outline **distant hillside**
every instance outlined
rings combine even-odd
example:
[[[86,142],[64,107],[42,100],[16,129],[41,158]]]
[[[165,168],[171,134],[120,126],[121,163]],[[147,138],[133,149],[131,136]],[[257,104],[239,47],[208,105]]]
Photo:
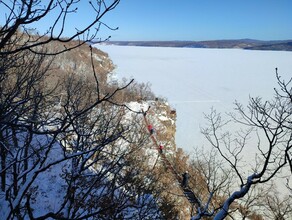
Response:
[[[245,49],[258,50],[267,50],[284,51],[292,51],[292,41],[288,42],[283,42],[279,43],[265,44],[259,45],[245,48]]]
[[[111,45],[130,46],[134,46],[157,47],[175,47],[196,48],[238,48],[254,50],[267,50],[288,51],[292,51],[292,40],[278,41],[264,41],[249,39],[239,39],[237,40],[224,40],[202,41],[110,41],[103,43]]]

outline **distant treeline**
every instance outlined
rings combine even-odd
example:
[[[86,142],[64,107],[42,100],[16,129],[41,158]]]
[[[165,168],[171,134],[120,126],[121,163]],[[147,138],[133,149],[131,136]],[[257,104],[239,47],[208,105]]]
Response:
[[[174,47],[195,48],[238,48],[254,50],[267,50],[288,51],[292,51],[292,40],[272,41],[264,41],[249,39],[240,39],[238,40],[223,40],[201,41],[108,41],[103,43],[106,44],[125,46],[134,46],[157,47]]]

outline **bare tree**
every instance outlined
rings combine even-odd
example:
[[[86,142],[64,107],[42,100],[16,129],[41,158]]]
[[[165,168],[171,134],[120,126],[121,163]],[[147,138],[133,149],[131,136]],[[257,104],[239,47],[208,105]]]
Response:
[[[94,39],[101,26],[109,27],[101,21],[104,15],[116,7],[119,1],[88,1],[87,3],[95,14],[93,21],[78,29],[70,36],[64,36],[68,16],[79,12],[77,7],[82,1],[49,1],[45,3],[39,0],[19,1],[1,1],[0,6],[5,15],[5,24],[0,27],[0,140],[1,162],[0,175],[1,181],[0,208],[3,219],[48,219],[88,219],[93,218],[108,219],[109,215],[113,219],[129,218],[144,219],[158,219],[157,206],[157,198],[154,194],[160,194],[159,190],[155,191],[155,178],[144,165],[145,157],[141,151],[142,146],[149,140],[140,114],[131,111],[120,97],[132,81],[123,85],[101,86],[100,77],[94,66],[92,48],[87,52],[91,55],[92,77],[85,77],[71,72],[64,76],[59,76],[59,82],[50,83],[52,70],[55,66],[53,56],[77,48]],[[49,206],[40,212],[36,211],[36,205],[44,200],[48,195],[47,186],[50,190],[58,192],[54,207]],[[40,34],[32,26],[52,14],[56,16],[45,32]],[[51,46],[56,42],[64,44],[63,48]],[[45,178],[50,185],[46,186],[39,185]],[[97,28],[90,34],[93,27]]]
[[[291,219],[292,215],[292,209],[291,198],[287,195],[284,196],[284,198],[280,198],[280,195],[279,197],[278,192],[276,192],[273,190],[271,190],[265,197],[262,201],[262,205],[265,209],[265,212],[262,214],[266,217],[270,219],[283,219],[281,220],[287,219]]]
[[[246,110],[239,102],[235,102],[237,114],[229,114],[230,120],[226,121],[213,109],[211,113],[212,114],[205,116],[211,125],[202,130],[203,134],[224,160],[233,170],[238,179],[239,190],[234,190],[224,202],[218,213],[216,213],[214,219],[224,219],[229,213],[231,205],[241,198],[246,197],[251,190],[252,186],[257,186],[267,183],[276,178],[281,174],[291,177],[292,169],[291,163],[292,121],[291,114],[292,116],[291,106],[292,100],[291,79],[286,82],[279,76],[276,68],[276,73],[279,89],[275,89],[275,97],[270,101],[263,101],[262,98],[251,98]],[[255,144],[249,140],[254,133],[258,141],[252,150],[257,149],[253,163],[252,170],[247,170],[246,166],[243,162],[243,151],[247,148],[250,143]],[[230,132],[223,129],[232,122],[235,122],[237,126],[241,125],[247,129],[242,128],[234,135]],[[247,171],[252,173],[245,177]]]
[[[202,216],[209,217],[213,216],[221,205],[223,200],[230,192],[231,185],[233,181],[232,169],[227,169],[223,160],[218,159],[219,155],[213,148],[209,153],[203,150],[195,149],[194,156],[191,163],[191,169],[193,172],[193,177],[190,181],[190,186],[193,190],[197,198],[198,203],[196,207],[196,219],[200,219]]]
[[[28,216],[32,219],[44,219],[48,218],[67,219],[83,219],[92,217],[105,218],[111,213],[115,219],[129,214],[129,209],[132,210],[132,216],[139,216],[138,220],[150,215],[152,219],[158,218],[156,205],[157,197],[151,195],[155,185],[144,182],[146,176],[141,174],[140,181],[135,180],[138,174],[134,173],[142,170],[127,161],[137,153],[141,154],[141,149],[148,137],[142,120],[134,111],[130,123],[124,113],[131,112],[122,102],[116,102],[115,96],[129,85],[117,88],[111,93],[105,93],[99,89],[98,82],[92,83],[77,75],[71,74],[59,87],[51,89],[46,88],[45,84],[49,66],[44,65],[43,55],[29,52],[23,57],[24,50],[18,55],[25,58],[6,67],[1,83],[1,133],[1,186],[2,196],[1,209],[5,210],[4,219],[21,218]],[[58,200],[58,207],[40,215],[34,213],[36,201],[39,201],[38,192],[42,188],[37,184],[51,169],[62,167],[62,176],[64,197]],[[58,96],[57,92],[62,91],[62,97]],[[17,52],[11,56],[16,58]],[[133,188],[132,184],[136,184],[137,188]],[[131,174],[132,178],[126,178]],[[114,214],[109,210],[115,210]]]
[[[58,41],[58,42],[63,43],[69,42],[76,39],[75,44],[68,47],[64,44],[64,48],[52,53],[56,54],[76,48],[85,43],[94,40],[99,42],[107,39],[96,39],[97,35],[101,28],[113,29],[104,23],[102,20],[106,14],[112,10],[119,4],[120,0],[101,0],[89,1],[71,0],[67,1],[63,0],[51,0],[47,1],[35,0],[24,1],[16,0],[11,1],[0,1],[1,18],[4,22],[0,27],[0,54],[10,54],[18,52],[22,50],[28,50],[39,53],[45,51],[40,51],[36,49],[39,46]],[[68,35],[68,24],[72,24],[71,16],[76,17],[85,16],[82,13],[82,7],[86,12],[86,16],[91,18],[91,20],[79,26],[75,25],[75,27],[70,30]],[[43,31],[37,30],[35,25],[40,23],[43,27]],[[4,48],[8,46],[11,46],[9,50]]]

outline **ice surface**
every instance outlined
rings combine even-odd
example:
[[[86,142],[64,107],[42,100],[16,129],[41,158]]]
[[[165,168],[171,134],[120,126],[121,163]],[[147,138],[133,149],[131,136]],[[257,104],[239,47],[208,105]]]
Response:
[[[134,78],[140,82],[150,82],[152,85],[152,89],[158,96],[162,96],[167,98],[170,105],[177,110],[177,125],[176,142],[178,146],[190,152],[196,146],[200,146],[205,145],[204,138],[200,132],[200,127],[205,124],[203,112],[208,113],[212,106],[221,112],[232,111],[234,107],[233,102],[237,100],[246,105],[249,96],[261,96],[267,99],[271,99],[273,94],[273,88],[277,86],[275,74],[275,68],[277,67],[280,74],[285,78],[292,76],[292,52],[280,51],[257,51],[237,49],[214,49],[180,48],[144,47],[130,46],[96,45],[96,47],[108,53],[117,68],[115,72],[118,78]]]

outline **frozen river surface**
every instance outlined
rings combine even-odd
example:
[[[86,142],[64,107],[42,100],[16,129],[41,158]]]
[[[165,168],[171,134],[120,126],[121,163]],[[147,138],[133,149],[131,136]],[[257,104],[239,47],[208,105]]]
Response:
[[[205,125],[204,112],[209,113],[212,106],[219,112],[226,112],[233,111],[234,106],[233,104],[236,99],[246,106],[249,96],[260,96],[266,99],[271,99],[273,95],[273,88],[277,86],[275,74],[275,68],[277,67],[280,74],[286,79],[292,75],[292,52],[274,51],[256,51],[236,49],[208,49],[186,48],[168,48],[124,46],[98,45],[96,47],[108,53],[113,62],[117,67],[115,71],[118,78],[133,78],[140,82],[150,82],[154,93],[167,99],[170,105],[177,110],[177,127],[176,140],[177,146],[191,152],[194,146],[207,146],[203,136],[200,132],[200,127]]]

